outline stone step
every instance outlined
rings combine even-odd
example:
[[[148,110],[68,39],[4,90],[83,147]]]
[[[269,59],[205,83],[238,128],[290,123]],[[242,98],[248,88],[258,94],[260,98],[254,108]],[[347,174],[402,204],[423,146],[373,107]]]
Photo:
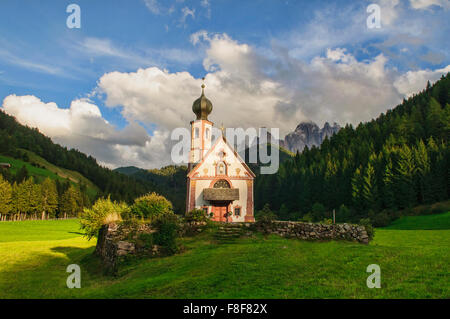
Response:
[[[240,237],[240,234],[218,234],[214,236],[216,237],[227,238],[232,237],[236,237],[234,238]]]
[[[229,238],[227,239],[215,239],[215,242],[220,244],[221,243],[234,243],[238,241],[238,239],[234,238]]]
[[[227,234],[217,234],[214,236],[219,237],[239,237],[242,235],[240,234],[234,234],[231,233]]]
[[[238,229],[242,229],[242,227],[231,227],[221,226],[217,228],[222,229],[234,229],[232,230]]]
[[[239,230],[220,230],[216,232],[220,233],[240,233],[243,231]]]

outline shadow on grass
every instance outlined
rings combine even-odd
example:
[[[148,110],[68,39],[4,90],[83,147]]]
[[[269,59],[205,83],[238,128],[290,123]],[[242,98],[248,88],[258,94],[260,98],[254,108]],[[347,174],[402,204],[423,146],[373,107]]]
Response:
[[[68,232],[68,233],[80,235],[84,236],[86,234],[81,232],[76,232],[72,231],[74,232]]]
[[[92,275],[98,276],[102,276],[103,274],[101,262],[99,257],[94,254],[95,247],[86,248],[82,248],[66,246],[59,246],[51,248],[52,251],[65,254],[67,258],[77,264],[85,271]]]
[[[68,289],[66,285],[67,276],[70,275],[66,271],[68,265],[73,264],[78,264],[81,268],[83,281],[82,282],[85,287],[91,282],[99,278],[103,278],[100,261],[97,257],[93,254],[95,247],[81,248],[79,247],[61,246],[50,248],[51,251],[59,254],[52,254],[44,252],[35,253],[26,258],[15,263],[0,273],[0,299],[6,298],[16,298],[20,299],[25,298],[80,298],[85,291],[81,291],[76,292],[72,289]]]

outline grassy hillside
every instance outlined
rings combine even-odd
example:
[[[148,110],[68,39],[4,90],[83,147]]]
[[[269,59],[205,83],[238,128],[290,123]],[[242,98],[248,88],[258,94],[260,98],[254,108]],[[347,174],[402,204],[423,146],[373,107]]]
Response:
[[[30,175],[34,177],[36,181],[40,182],[48,177],[55,180],[57,179],[62,180],[68,179],[73,183],[79,184],[82,183],[86,185],[88,194],[93,199],[99,191],[98,187],[95,185],[88,179],[79,173],[75,171],[70,170],[59,167],[48,162],[46,160],[32,152],[23,149],[19,151],[27,154],[29,161],[26,162],[21,159],[16,159],[9,156],[0,155],[0,161],[12,164],[10,170],[14,175],[24,164],[30,174]]]
[[[387,229],[412,230],[425,229],[423,230],[429,230],[450,229],[450,212],[446,212],[448,213],[441,214],[421,216],[404,216],[396,220],[388,226],[384,228]]]
[[[89,242],[77,233],[77,220],[56,221],[48,228],[48,221],[0,223],[0,298],[318,298],[450,298],[450,278],[448,274],[450,239],[450,230],[407,230],[377,229],[374,241],[367,245],[345,242],[309,242],[271,236],[267,238],[260,236],[240,240],[234,244],[215,245],[211,240],[211,234],[205,233],[198,237],[182,240],[187,250],[175,256],[131,262],[121,270],[117,278],[101,276],[98,261],[93,256],[95,241]],[[72,263],[80,264],[82,271],[82,289],[67,289],[65,285],[67,276],[66,267]],[[367,276],[366,267],[374,263],[381,266],[381,289],[369,289],[366,285]],[[26,242],[16,241],[22,237],[15,234],[14,230],[27,234]],[[441,218],[450,218],[448,213]],[[435,216],[423,216],[431,219]]]

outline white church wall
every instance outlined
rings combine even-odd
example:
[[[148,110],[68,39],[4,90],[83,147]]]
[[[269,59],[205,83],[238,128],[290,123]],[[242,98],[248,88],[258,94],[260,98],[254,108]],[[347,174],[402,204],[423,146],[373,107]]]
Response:
[[[234,200],[231,205],[231,209],[233,214],[232,221],[235,222],[244,222],[245,217],[246,213],[247,203],[247,185],[246,180],[231,180],[232,183],[234,188],[239,188],[239,200]],[[238,216],[234,216],[234,209],[236,206],[240,206],[241,210],[241,216],[237,217]]]

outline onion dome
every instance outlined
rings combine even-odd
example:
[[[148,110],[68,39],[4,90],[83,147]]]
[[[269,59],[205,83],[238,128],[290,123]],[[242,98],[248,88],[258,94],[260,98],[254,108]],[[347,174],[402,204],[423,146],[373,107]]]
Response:
[[[211,113],[213,106],[210,100],[205,97],[204,92],[205,85],[203,84],[202,84],[202,93],[200,97],[196,100],[194,102],[192,108],[193,112],[197,115],[197,120],[208,120],[207,116]]]

